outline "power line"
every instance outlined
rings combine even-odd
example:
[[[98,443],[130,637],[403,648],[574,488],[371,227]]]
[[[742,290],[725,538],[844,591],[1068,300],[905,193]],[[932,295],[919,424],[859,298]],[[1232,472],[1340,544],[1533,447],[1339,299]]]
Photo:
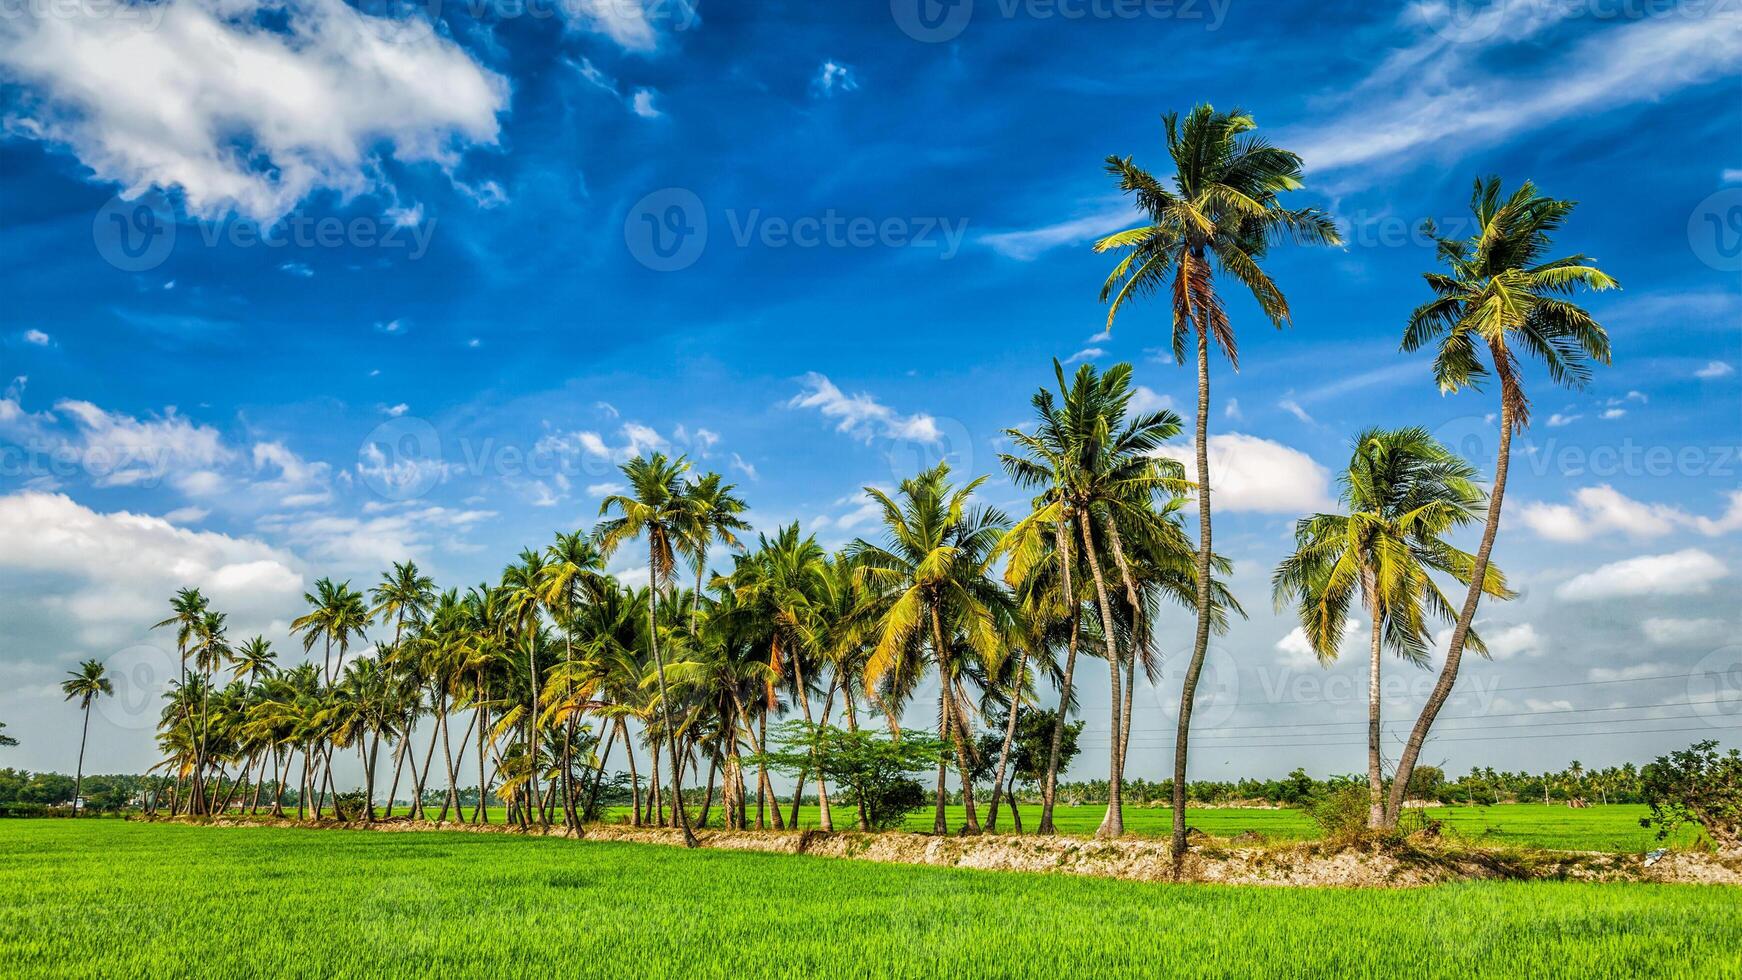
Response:
[[[1482,736],[1459,738],[1430,738],[1429,743],[1510,741],[1551,738],[1583,738],[1627,735],[1713,731],[1728,731],[1742,729],[1742,725],[1704,725],[1697,727],[1554,733],[1501,736]],[[1212,745],[1207,747],[1229,749],[1342,747],[1365,747],[1365,741],[1353,742],[1312,742],[1291,740],[1283,742]],[[1082,748],[1108,748],[1111,743],[1081,745]]]
[[[1576,682],[1562,682],[1534,685],[1508,686],[1504,690],[1508,693],[1524,691],[1620,684],[1643,683],[1707,676],[1711,676],[1711,672],[1701,671],[1675,674],[1668,674]],[[1326,698],[1300,699],[1281,698],[1265,701],[1265,705],[1286,704],[1317,704],[1332,703],[1333,699]],[[1172,710],[1172,705],[1133,705],[1144,710]],[[1476,693],[1471,691],[1460,691],[1451,696],[1453,700]],[[1355,701],[1355,695],[1349,698],[1340,700]],[[1387,700],[1404,700],[1399,697]]]
[[[1697,707],[1705,705],[1735,705],[1742,710],[1742,696],[1731,698],[1699,700],[1682,700],[1643,705],[1573,708],[1553,708],[1534,711],[1471,715],[1443,716],[1438,721],[1484,721],[1503,718],[1535,717],[1560,714],[1628,711],[1675,707]],[[1308,722],[1267,725],[1231,726],[1223,725],[1208,729],[1203,737],[1215,737],[1215,733],[1227,731],[1252,731],[1357,726],[1364,728],[1368,723],[1365,718],[1345,721],[1325,722]],[[1406,721],[1394,718],[1385,725],[1404,725]],[[1319,735],[1344,734],[1337,732],[1307,732]],[[1639,721],[1656,719],[1613,719],[1617,721]],[[1497,726],[1502,727],[1529,727],[1525,726]]]

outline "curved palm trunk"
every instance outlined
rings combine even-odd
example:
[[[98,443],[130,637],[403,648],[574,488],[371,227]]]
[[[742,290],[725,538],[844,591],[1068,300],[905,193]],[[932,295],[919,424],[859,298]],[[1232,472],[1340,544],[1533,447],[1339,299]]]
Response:
[[[1196,627],[1192,654],[1183,683],[1176,736],[1172,793],[1172,827],[1171,848],[1176,864],[1183,858],[1187,847],[1185,818],[1187,769],[1191,719],[1197,686],[1206,654],[1211,626],[1211,594],[1212,529],[1211,498],[1207,444],[1207,420],[1210,394],[1207,332],[1200,323],[1197,333],[1198,404],[1195,431],[1195,459],[1199,490],[1199,546],[1196,558]]]
[[[1072,517],[1062,507],[1055,529],[1055,554],[1061,565],[1061,586],[1070,611],[1067,660],[1061,681],[1059,705],[1051,737],[1047,768],[1042,787],[1042,813],[1036,834],[1049,835],[1056,833],[1053,816],[1056,799],[1056,787],[1063,732],[1066,723],[1079,644],[1080,622],[1080,607],[1076,601],[1072,578],[1073,559],[1066,524]]]
[[[637,769],[634,749],[628,733],[626,721],[619,717],[618,723],[626,749],[632,787],[632,802],[631,827],[638,827],[642,826],[641,793],[641,786]]]
[[[1021,701],[1021,685],[1026,672],[1028,650],[1025,645],[1019,657],[1019,664],[1012,693],[1006,732],[1001,748],[999,761],[994,780],[989,812],[985,827],[986,833],[995,833],[1001,796],[1013,743]]]
[[[938,666],[940,686],[940,711],[944,712],[949,738],[956,750],[957,764],[965,811],[964,834],[979,834],[981,830],[977,817],[970,771],[971,765],[965,720],[955,697],[954,682],[948,675],[944,666],[947,658],[938,606],[935,600],[930,603],[933,635],[934,657]],[[938,807],[935,821],[941,823],[944,819],[944,777],[940,770]]]
[[[1079,525],[1096,592],[1110,679],[1111,696],[1109,713],[1111,722],[1108,807],[1102,823],[1095,833],[1098,838],[1123,836],[1122,785],[1121,763],[1123,746],[1121,716],[1123,699],[1121,693],[1121,667],[1106,588],[1089,520],[1079,520]]]
[[[690,827],[688,818],[682,804],[681,787],[681,765],[679,761],[675,729],[671,722],[663,658],[658,641],[655,611],[658,595],[657,563],[650,545],[650,583],[648,611],[649,642],[655,661],[662,719],[665,728],[671,763],[671,791],[675,822],[681,830],[685,846],[694,848],[699,844]]]
[[[88,734],[88,728],[90,713],[90,701],[87,697],[83,706],[84,714],[82,733],[75,780],[75,792],[72,803],[72,814],[74,818],[78,816],[80,800],[82,793],[82,765]]]
[[[538,724],[539,697],[536,658],[536,645],[529,642],[527,653],[531,693],[531,712],[527,720],[530,767],[529,772],[530,805],[538,813],[541,824],[548,826],[548,820],[544,808],[538,780],[539,759]]]
[[[808,698],[807,687],[802,669],[802,656],[794,650],[793,660],[795,679],[802,711],[807,725],[814,724]],[[830,806],[827,793],[826,781],[819,770],[816,774],[820,812],[819,828],[826,833],[833,830]],[[796,830],[798,823],[797,817],[799,801],[802,797],[805,776],[801,773],[795,793],[792,824]],[[827,725],[827,706],[822,724]],[[813,745],[812,756],[814,767],[815,750]],[[832,699],[832,684],[829,697]]]
[[[1509,388],[1503,392],[1500,416],[1500,433],[1495,473],[1482,538],[1474,559],[1469,589],[1452,634],[1442,670],[1413,728],[1398,761],[1384,818],[1386,827],[1395,827],[1405,798],[1409,780],[1431,726],[1451,693],[1457,677],[1466,640],[1481,597],[1491,554],[1499,525],[1510,460],[1510,450],[1516,416],[1516,393]]]
[[[474,823],[485,824],[489,823],[489,815],[486,767],[486,742],[489,726],[488,689],[484,686],[480,672],[478,684],[480,695],[478,710],[477,750],[479,783],[478,788],[478,802],[473,815]]]
[[[1382,728],[1381,673],[1382,665],[1383,617],[1380,612],[1374,573],[1369,569],[1364,572],[1365,583],[1373,613],[1370,642],[1368,709],[1368,775],[1370,804],[1368,822],[1368,828],[1378,829],[1383,826],[1385,810],[1381,747]]]

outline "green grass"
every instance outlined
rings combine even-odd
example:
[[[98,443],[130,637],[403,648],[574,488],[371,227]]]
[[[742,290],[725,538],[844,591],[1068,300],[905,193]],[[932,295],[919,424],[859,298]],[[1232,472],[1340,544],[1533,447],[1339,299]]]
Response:
[[[460,833],[393,834],[272,828],[223,829],[101,821],[5,821],[0,832],[0,976],[258,976],[458,977],[516,975],[705,978],[719,976],[1304,976],[1733,976],[1742,974],[1742,889],[1710,886],[1479,883],[1410,890],[1278,889],[1149,884],[1084,878],[913,867],[810,857]]]

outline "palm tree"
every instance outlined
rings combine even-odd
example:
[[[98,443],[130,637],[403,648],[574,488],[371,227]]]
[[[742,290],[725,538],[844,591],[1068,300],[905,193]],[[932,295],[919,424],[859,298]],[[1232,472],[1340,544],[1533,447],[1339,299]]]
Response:
[[[1301,158],[1252,134],[1256,121],[1240,110],[1222,114],[1201,103],[1182,122],[1174,112],[1164,116],[1167,148],[1176,169],[1171,188],[1125,157],[1109,156],[1105,168],[1134,199],[1148,223],[1098,240],[1094,249],[1124,253],[1101,288],[1102,301],[1111,303],[1107,323],[1110,330],[1125,300],[1167,290],[1172,302],[1172,346],[1176,362],[1185,364],[1189,334],[1196,333],[1197,403],[1195,446],[1198,491],[1197,622],[1192,655],[1183,683],[1174,758],[1172,850],[1178,860],[1186,849],[1185,796],[1191,713],[1213,622],[1211,489],[1208,463],[1209,349],[1212,340],[1237,369],[1236,337],[1216,290],[1212,264],[1247,288],[1268,320],[1279,328],[1291,320],[1285,296],[1259,265],[1271,240],[1289,235],[1301,242],[1335,244],[1341,240],[1329,218],[1317,210],[1282,208],[1278,194],[1301,187]]]
[[[1090,571],[1110,675],[1112,732],[1110,740],[1109,807],[1097,835],[1117,837],[1123,834],[1122,774],[1126,737],[1123,705],[1134,674],[1137,649],[1144,637],[1141,590],[1124,546],[1126,537],[1140,543],[1173,543],[1168,531],[1172,497],[1186,489],[1180,464],[1155,457],[1159,449],[1180,431],[1180,417],[1169,411],[1129,415],[1131,365],[1117,364],[1102,375],[1085,363],[1068,384],[1058,361],[1053,362],[1061,403],[1044,387],[1031,399],[1037,415],[1035,432],[1005,431],[1022,455],[1003,454],[1000,458],[1016,485],[1040,490],[1030,515],[1012,529],[1002,546],[1013,555],[1006,580],[1018,585],[1045,556],[1057,563],[1072,619],[1062,700],[1069,700],[1081,604],[1074,603],[1072,566],[1082,561]],[[1112,610],[1102,563],[1103,553],[1110,556],[1121,578],[1129,615],[1125,659],[1119,654],[1119,623]],[[1041,832],[1051,834],[1051,785],[1057,779],[1055,762],[1044,787]],[[1133,670],[1121,684],[1122,659],[1128,660]],[[1061,709],[1055,737],[1068,719]],[[1159,511],[1158,497],[1169,501]]]
[[[0,747],[15,747],[19,744],[16,739],[4,734],[5,723],[0,722]]]
[[[336,678],[331,658],[333,644],[338,643],[342,665],[351,641],[363,638],[373,614],[366,604],[362,593],[352,590],[348,581],[335,585],[328,577],[317,580],[315,593],[305,593],[304,600],[312,607],[310,612],[292,622],[290,631],[303,633],[304,652],[311,650],[316,640],[323,640],[325,645],[322,674],[326,684],[332,685]]]
[[[371,619],[379,618],[384,623],[390,620],[394,623],[394,647],[399,646],[406,621],[421,624],[434,604],[438,593],[433,579],[421,572],[414,562],[395,562],[391,571],[383,573],[381,582],[370,590],[370,597],[376,605],[368,611]]]
[[[547,561],[542,570],[540,599],[552,613],[563,633],[565,671],[572,663],[575,619],[583,594],[595,599],[605,587],[605,560],[589,537],[582,532],[557,533],[555,541],[547,550]],[[578,829],[580,815],[575,806],[575,790],[572,777],[573,743],[579,712],[570,710],[551,719],[563,721],[562,773],[565,822],[571,833]],[[563,693],[566,700],[573,698],[573,691],[566,686]]]
[[[1381,746],[1381,661],[1384,647],[1421,667],[1427,663],[1430,643],[1429,619],[1452,621],[1456,614],[1432,575],[1438,572],[1463,583],[1470,574],[1473,557],[1445,542],[1443,535],[1476,522],[1483,499],[1474,468],[1434,440],[1424,428],[1370,429],[1357,436],[1351,461],[1339,481],[1347,514],[1316,514],[1296,522],[1296,551],[1279,566],[1272,580],[1277,608],[1294,601],[1307,640],[1323,663],[1339,656],[1347,614],[1357,596],[1371,617],[1368,707],[1369,826],[1376,829],[1384,825],[1384,791]],[[1487,593],[1504,599],[1511,596],[1498,569],[1489,568]]]
[[[515,629],[526,657],[529,684],[530,712],[526,715],[528,734],[528,761],[539,758],[539,691],[541,679],[536,656],[540,645],[536,640],[540,629],[539,613],[544,606],[548,574],[546,553],[533,549],[524,549],[520,555],[520,562],[504,569],[503,587],[506,591],[508,622]],[[538,766],[534,764],[528,767],[529,797],[533,809],[543,818],[545,811],[538,780]]]
[[[81,663],[78,670],[69,672],[69,679],[62,683],[61,688],[65,695],[65,700],[78,699],[84,716],[75,782],[75,791],[73,801],[73,816],[77,816],[79,803],[82,792],[82,766],[88,734],[89,715],[92,704],[98,697],[113,695],[113,687],[102,662],[92,659]]]
[[[208,601],[198,588],[181,588],[171,599],[172,616],[154,624],[151,628],[156,629],[174,626],[176,630],[179,661],[179,671],[176,691],[184,693],[187,689],[187,659],[192,648],[197,644],[200,628],[205,623]],[[203,812],[203,784],[197,779],[192,787],[187,805],[190,812]],[[191,701],[179,699],[171,703],[180,706],[185,716],[179,720],[183,723],[191,722],[193,706]],[[181,805],[178,792],[175,805]]]
[[[1400,346],[1409,353],[1437,343],[1433,371],[1443,394],[1480,386],[1492,372],[1500,384],[1499,441],[1487,512],[1465,599],[1456,619],[1443,667],[1399,758],[1387,809],[1388,821],[1396,821],[1410,776],[1436,716],[1451,694],[1487,576],[1487,569],[1502,511],[1513,433],[1529,424],[1529,405],[1520,375],[1520,354],[1541,360],[1552,382],[1577,389],[1589,382],[1591,362],[1610,363],[1610,343],[1605,329],[1583,308],[1563,298],[1581,288],[1601,291],[1619,284],[1581,254],[1549,260],[1552,237],[1575,207],[1575,202],[1544,197],[1528,180],[1504,200],[1498,177],[1476,180],[1471,201],[1477,231],[1464,241],[1435,235],[1438,256],[1450,271],[1424,274],[1435,297],[1413,311]]]
[[[684,497],[681,479],[690,464],[682,456],[673,461],[660,452],[648,457],[638,456],[620,467],[630,485],[633,495],[611,495],[601,503],[601,516],[616,510],[617,516],[601,521],[594,534],[603,555],[609,556],[628,540],[647,537],[649,581],[647,640],[657,674],[661,717],[669,748],[674,814],[688,848],[699,844],[690,828],[681,793],[681,766],[677,751],[676,732],[672,725],[664,665],[659,643],[656,608],[661,590],[670,580],[676,566],[676,551],[690,522],[689,506]]]
[[[272,650],[270,642],[258,635],[246,641],[232,652],[232,670],[235,677],[253,683],[262,681],[274,675],[276,671],[276,653]]]
[[[939,680],[939,735],[954,746],[966,813],[964,833],[980,832],[972,791],[972,731],[963,702],[963,681],[978,669],[994,675],[1005,651],[1002,642],[1010,612],[1010,599],[989,573],[1008,523],[1000,510],[968,504],[984,476],[957,488],[950,483],[948,464],[940,464],[900,483],[898,501],[877,488],[864,489],[881,507],[887,543],[880,547],[858,538],[847,550],[867,591],[866,604],[876,619],[877,643],[865,664],[866,689],[892,674],[907,687],[916,675],[917,653],[927,646]],[[945,764],[940,761],[933,832],[948,833],[945,812]]]
[[[701,601],[709,547],[715,541],[735,551],[742,547],[737,535],[750,527],[740,516],[747,508],[746,503],[734,493],[736,486],[724,483],[721,474],[710,472],[690,482],[684,489],[684,498],[688,505],[688,519],[685,531],[683,548],[695,566],[696,582],[690,617],[691,633],[695,632],[697,611]]]

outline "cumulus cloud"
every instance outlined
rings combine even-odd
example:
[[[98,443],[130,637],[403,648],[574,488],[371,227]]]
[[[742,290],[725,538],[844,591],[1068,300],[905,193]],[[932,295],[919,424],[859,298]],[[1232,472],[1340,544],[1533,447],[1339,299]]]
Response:
[[[1734,367],[1727,362],[1714,360],[1709,362],[1706,366],[1695,371],[1695,377],[1704,380],[1713,380],[1726,377],[1734,373]]]
[[[1131,398],[1128,404],[1128,411],[1135,414],[1144,414],[1174,409],[1173,399],[1167,395],[1158,393],[1143,385],[1136,385],[1133,389]]]
[[[1725,622],[1714,618],[1693,618],[1651,617],[1640,622],[1640,629],[1647,641],[1656,646],[1674,646],[1711,641],[1721,637],[1725,629]]]
[[[38,346],[46,346],[51,343],[51,339],[48,334],[38,329],[32,328],[27,330],[22,334],[23,338],[27,343]]]
[[[1329,471],[1299,450],[1252,435],[1230,433],[1210,437],[1208,449],[1212,496],[1212,510],[1299,514],[1325,509],[1332,505]],[[1163,449],[1160,454],[1184,463],[1189,477],[1195,472],[1194,449],[1176,446]]]
[[[1703,550],[1686,549],[1675,553],[1643,556],[1603,565],[1592,571],[1574,577],[1560,586],[1555,593],[1561,599],[1575,601],[1596,601],[1621,598],[1709,594],[1716,581],[1729,573],[1723,562]]]
[[[304,581],[291,554],[257,540],[183,528],[163,518],[128,512],[100,513],[60,494],[25,492],[0,496],[0,573],[20,573],[27,577],[8,588],[9,602],[32,604],[64,617],[77,642],[94,646],[117,644],[137,634],[140,626],[161,619],[165,601],[177,589],[189,585],[205,590],[215,606],[231,613],[232,621],[263,622],[290,609],[301,593]]]
[[[1505,660],[1517,656],[1538,656],[1546,650],[1546,641],[1529,622],[1510,626],[1499,625],[1489,626],[1480,623],[1478,627],[1492,659]]]
[[[151,485],[171,476],[183,489],[195,492],[214,489],[211,468],[230,462],[235,456],[216,429],[193,422],[170,407],[160,416],[140,418],[105,410],[86,400],[63,400],[56,403],[53,411],[71,421],[75,433],[61,444],[76,455],[97,486]]]
[[[1638,502],[1605,484],[1576,490],[1572,504],[1527,503],[1520,508],[1519,517],[1536,535],[1555,541],[1580,542],[1603,536],[1616,534],[1636,539],[1654,539],[1685,527],[1712,538],[1742,529],[1742,490],[1730,492],[1726,510],[1716,518],[1693,514],[1675,506]]]
[[[1322,666],[1307,636],[1303,627],[1297,626],[1274,645],[1281,655],[1277,661],[1287,667],[1298,669]],[[1344,621],[1339,643],[1338,656],[1349,652],[1352,640],[1356,637],[1360,625],[1352,617]]]
[[[282,536],[306,556],[351,573],[371,573],[399,560],[426,559],[438,547],[448,550],[464,550],[463,534],[475,525],[496,515],[492,511],[472,509],[461,510],[432,505],[384,506],[366,509],[366,516],[358,517],[321,514],[263,518],[259,526]]]
[[[875,438],[904,440],[933,445],[942,441],[942,433],[933,417],[925,414],[903,415],[866,392],[848,396],[826,376],[816,372],[809,372],[801,379],[802,391],[786,403],[787,407],[817,409],[824,417],[836,421],[835,430],[868,442]]]
[[[120,185],[129,198],[151,188],[176,189],[190,214],[212,220],[234,212],[265,223],[279,219],[316,191],[329,191],[348,198],[385,187],[384,159],[453,168],[467,146],[496,143],[510,86],[418,16],[399,19],[371,16],[339,0],[168,0],[139,10],[157,21],[149,31],[136,18],[77,4],[59,16],[17,16],[0,21],[0,72],[31,95],[7,124],[10,132],[63,146],[91,170],[94,179]],[[596,6],[618,10],[625,5],[604,0]]]

